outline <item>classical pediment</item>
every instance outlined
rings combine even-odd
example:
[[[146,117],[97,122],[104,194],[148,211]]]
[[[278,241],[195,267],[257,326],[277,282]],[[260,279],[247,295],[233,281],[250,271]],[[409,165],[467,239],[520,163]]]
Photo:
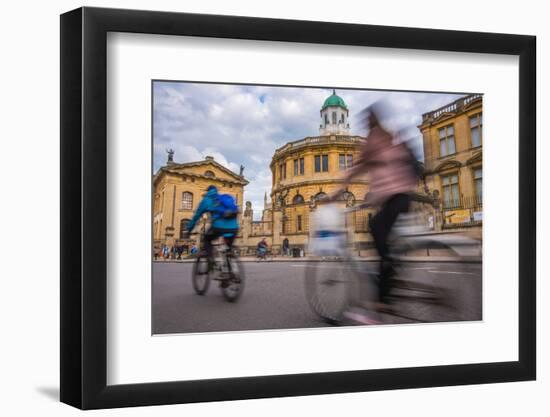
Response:
[[[459,168],[463,165],[461,163],[455,160],[447,160],[449,161],[444,161],[437,166],[434,170],[434,172],[437,172],[449,169],[458,168]]]
[[[434,124],[442,122],[448,119],[450,119],[456,116],[456,113],[445,112],[443,113],[442,113],[435,118],[433,119],[432,124]]]
[[[201,178],[209,178],[224,181],[234,182],[245,185],[249,183],[244,177],[237,174],[220,164],[214,160],[207,159],[202,161],[183,163],[180,164],[174,163],[162,167],[157,174],[157,176],[163,172],[180,175],[184,175]]]
[[[470,165],[475,163],[482,162],[482,151],[478,151],[480,152],[476,152],[471,158],[467,160],[466,164]]]
[[[482,100],[482,95],[480,95],[478,96],[473,98],[465,103],[463,108],[464,110],[468,110],[473,107],[477,107]]]

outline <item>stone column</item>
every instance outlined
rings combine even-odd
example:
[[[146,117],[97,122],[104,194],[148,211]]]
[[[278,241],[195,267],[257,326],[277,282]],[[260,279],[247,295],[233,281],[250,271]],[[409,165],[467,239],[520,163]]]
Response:
[[[282,239],[283,241],[282,232],[282,211],[279,209],[275,209],[277,210],[273,210],[272,234],[273,238],[273,244],[274,246],[278,246],[282,245]]]

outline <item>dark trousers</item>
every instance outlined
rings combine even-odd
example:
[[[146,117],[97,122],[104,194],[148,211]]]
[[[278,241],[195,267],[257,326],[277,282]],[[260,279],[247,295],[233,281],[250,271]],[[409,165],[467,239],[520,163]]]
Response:
[[[231,248],[237,233],[237,230],[216,228],[212,227],[205,233],[204,240],[204,249],[210,259],[212,256],[212,241],[226,234],[231,234],[231,237],[225,237],[225,241],[227,245]]]
[[[389,255],[388,238],[392,228],[399,214],[408,212],[410,203],[410,196],[406,194],[396,194],[388,199],[382,206],[379,212],[371,219],[370,226],[376,248],[380,258],[379,293],[379,300],[383,303],[391,288],[392,261]]]

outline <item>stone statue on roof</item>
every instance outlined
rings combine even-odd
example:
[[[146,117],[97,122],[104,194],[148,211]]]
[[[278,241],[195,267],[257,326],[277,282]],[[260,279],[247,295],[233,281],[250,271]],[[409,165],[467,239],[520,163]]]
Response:
[[[168,158],[167,162],[170,163],[175,162],[173,161],[173,157],[175,153],[176,152],[172,149],[170,148],[166,150],[167,154],[168,154]]]
[[[252,204],[250,201],[246,201],[245,206],[246,207],[244,213],[244,217],[252,217],[253,212],[252,209]]]

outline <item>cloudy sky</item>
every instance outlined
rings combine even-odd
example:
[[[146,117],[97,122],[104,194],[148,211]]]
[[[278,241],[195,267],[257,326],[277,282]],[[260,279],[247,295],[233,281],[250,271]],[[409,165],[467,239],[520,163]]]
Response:
[[[251,182],[245,189],[245,200],[252,201],[256,219],[261,212],[265,191],[269,194],[271,186],[271,173],[269,166],[274,150],[287,142],[319,134],[320,115],[319,111],[324,101],[332,92],[332,88],[302,88],[193,83],[181,82],[158,82],[154,82],[153,123],[154,173],[167,162],[166,149],[171,148],[175,150],[174,162],[185,162],[201,160],[208,155],[213,156],[216,161],[237,173],[241,164],[245,166],[244,176]],[[392,116],[388,123],[393,130],[408,128],[408,137],[415,137],[415,150],[422,159],[422,147],[419,132],[415,126],[421,122],[421,114],[439,108],[464,94],[420,93],[337,89],[336,93],[344,99],[350,111],[350,125],[352,134],[365,135],[357,120],[357,114],[368,105],[383,98],[387,110]]]

